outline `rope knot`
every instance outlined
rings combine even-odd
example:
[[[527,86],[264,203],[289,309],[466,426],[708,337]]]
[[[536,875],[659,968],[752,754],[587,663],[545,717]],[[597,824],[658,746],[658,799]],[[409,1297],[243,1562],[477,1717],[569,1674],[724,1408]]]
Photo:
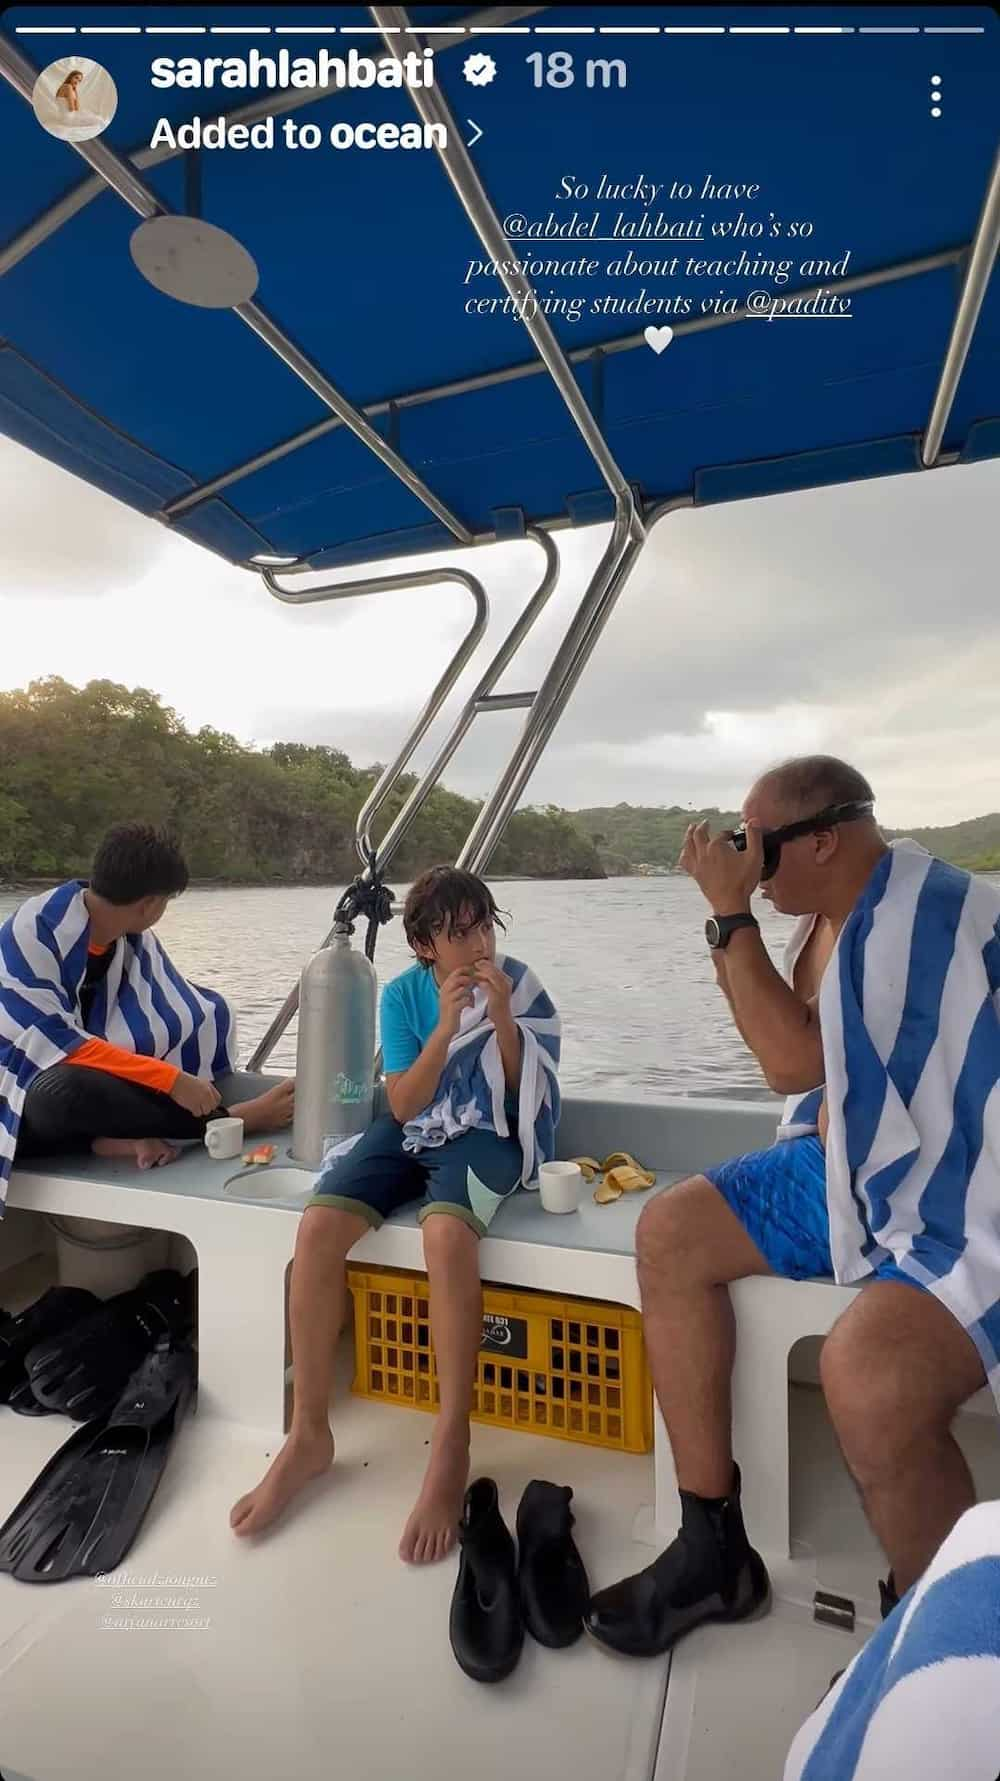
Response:
[[[358,876],[342,895],[335,912],[335,924],[344,927],[348,934],[353,935],[356,921],[366,917],[368,924],[365,942],[365,952],[368,959],[373,962],[379,926],[389,923],[393,914],[394,893],[383,882],[374,851],[369,857],[366,872]]]

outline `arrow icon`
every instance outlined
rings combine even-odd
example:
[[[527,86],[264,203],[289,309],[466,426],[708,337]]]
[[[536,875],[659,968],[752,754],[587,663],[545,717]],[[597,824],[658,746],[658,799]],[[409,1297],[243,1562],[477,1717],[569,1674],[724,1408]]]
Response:
[[[471,118],[467,118],[467,122],[475,132],[475,135],[467,140],[467,146],[473,146],[484,134],[483,130]]]

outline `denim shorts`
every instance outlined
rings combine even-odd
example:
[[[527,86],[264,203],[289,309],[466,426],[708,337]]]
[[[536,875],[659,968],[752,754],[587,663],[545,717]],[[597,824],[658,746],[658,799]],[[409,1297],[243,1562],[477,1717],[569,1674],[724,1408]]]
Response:
[[[391,1214],[410,1202],[423,1201],[418,1214],[420,1223],[431,1213],[442,1212],[456,1216],[483,1237],[498,1208],[518,1187],[523,1169],[522,1149],[515,1138],[501,1138],[490,1129],[475,1129],[436,1148],[423,1149],[416,1155],[403,1151],[404,1130],[390,1114],[376,1120],[351,1150],[322,1168],[309,1204],[338,1208],[362,1216],[376,1229]]]

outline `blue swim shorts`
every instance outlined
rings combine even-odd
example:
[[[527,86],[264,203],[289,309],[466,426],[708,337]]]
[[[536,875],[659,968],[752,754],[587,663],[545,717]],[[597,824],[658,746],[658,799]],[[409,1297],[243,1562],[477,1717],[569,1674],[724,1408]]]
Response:
[[[813,1135],[775,1143],[768,1149],[742,1155],[704,1173],[722,1195],[775,1274],[787,1279],[828,1278],[833,1276],[826,1184],[825,1153],[818,1137]],[[888,1260],[874,1269],[875,1278],[921,1285]]]

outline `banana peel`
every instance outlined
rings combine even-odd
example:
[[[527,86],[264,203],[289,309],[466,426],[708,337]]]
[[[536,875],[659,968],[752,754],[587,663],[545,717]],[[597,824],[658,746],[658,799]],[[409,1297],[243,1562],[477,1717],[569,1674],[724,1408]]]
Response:
[[[593,1195],[594,1201],[599,1204],[608,1204],[622,1197],[622,1188],[603,1177]]]
[[[612,1153],[598,1166],[602,1177],[592,1197],[599,1204],[608,1204],[620,1198],[623,1194],[647,1190],[655,1184],[655,1173],[644,1169],[630,1153],[620,1151]],[[591,1164],[594,1159],[585,1159]]]
[[[621,1165],[608,1171],[605,1176],[605,1186],[612,1184],[622,1193],[642,1191],[654,1185],[655,1175],[636,1166]]]
[[[576,1157],[571,1160],[581,1169],[585,1182],[589,1185],[594,1179],[602,1174],[602,1165],[595,1159],[591,1157]]]
[[[624,1151],[617,1151],[610,1154],[600,1166],[605,1174],[616,1172],[620,1167],[642,1177],[642,1186],[649,1187],[655,1184],[655,1174],[644,1169],[636,1160],[632,1154]],[[623,1185],[623,1191],[634,1191],[635,1187],[627,1188]]]

